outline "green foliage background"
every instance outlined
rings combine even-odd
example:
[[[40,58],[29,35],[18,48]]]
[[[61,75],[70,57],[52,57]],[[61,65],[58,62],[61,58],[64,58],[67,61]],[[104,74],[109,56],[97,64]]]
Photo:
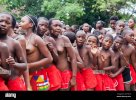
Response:
[[[36,16],[36,17],[43,16],[47,17],[48,19],[54,17],[64,21],[65,23],[70,25],[75,24],[82,24],[85,22],[87,22],[93,26],[94,25],[96,21],[101,20],[106,21],[104,22],[108,23],[110,16],[114,15],[118,15],[120,17],[118,18],[127,19],[133,16],[131,15],[118,13],[121,8],[127,7],[131,7],[127,2],[135,3],[136,5],[136,0],[0,0],[0,12],[5,11],[6,11],[10,12],[16,16],[18,20],[23,16],[29,14]]]

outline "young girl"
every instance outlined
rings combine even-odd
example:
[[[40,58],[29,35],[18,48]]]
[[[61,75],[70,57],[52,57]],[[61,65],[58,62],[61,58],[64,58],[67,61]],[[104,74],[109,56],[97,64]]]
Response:
[[[51,54],[48,49],[43,40],[39,36],[35,34],[35,30],[37,25],[37,19],[35,17],[26,15],[27,16],[25,16],[21,18],[20,27],[23,28],[21,29],[26,31],[25,37],[26,41],[26,50],[28,66],[30,75],[30,82],[33,90],[37,91],[44,90],[48,90],[49,88],[49,83],[47,77],[47,72],[45,70],[46,65],[52,63],[52,58]]]
[[[50,85],[50,89],[48,90],[53,91],[54,91],[58,90],[61,86],[61,80],[60,73],[56,66],[58,54],[56,49],[55,48],[56,43],[54,39],[53,38],[48,35],[50,35],[49,32],[48,26],[49,22],[48,19],[47,19],[43,17],[39,17],[38,20],[37,31],[37,35],[38,35],[43,39],[49,50],[53,56],[53,62],[50,64],[48,64],[48,68],[45,69],[47,72],[49,79]]]
[[[60,34],[62,34],[62,29],[60,20],[56,19],[50,19],[49,22],[49,29],[51,37],[53,37],[56,43],[55,49],[57,50],[58,54],[58,60],[56,66],[57,64],[57,67],[59,70],[61,74],[62,79],[61,84],[61,90],[65,90],[65,91],[70,89],[71,86],[75,86],[76,85],[76,81],[77,67],[76,55],[75,55],[72,45],[70,41],[66,36]],[[70,65],[68,61],[68,60],[68,56],[70,59]]]

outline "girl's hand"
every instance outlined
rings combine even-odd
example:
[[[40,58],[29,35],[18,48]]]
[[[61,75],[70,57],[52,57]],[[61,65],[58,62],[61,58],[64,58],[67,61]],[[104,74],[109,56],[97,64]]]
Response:
[[[75,76],[73,77],[72,78],[70,82],[71,86],[75,86],[76,84],[76,77]]]
[[[15,59],[13,57],[9,56],[10,57],[6,59],[6,62],[11,66],[15,66],[16,64]]]

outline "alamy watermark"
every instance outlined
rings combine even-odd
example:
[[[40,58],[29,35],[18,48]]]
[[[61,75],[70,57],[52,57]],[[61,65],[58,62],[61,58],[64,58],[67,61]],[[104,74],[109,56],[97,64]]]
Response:
[[[131,97],[131,93],[117,93],[117,96],[115,97],[127,97],[125,98]]]
[[[11,97],[16,98],[16,93],[5,93],[5,97]]]

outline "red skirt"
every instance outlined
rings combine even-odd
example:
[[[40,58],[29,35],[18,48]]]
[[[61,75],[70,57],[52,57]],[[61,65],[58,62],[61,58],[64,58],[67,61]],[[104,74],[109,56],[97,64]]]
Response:
[[[77,72],[76,79],[76,86],[75,86],[70,89],[73,91],[85,91],[86,89],[84,82],[84,79],[80,72]]]
[[[93,70],[90,68],[84,68],[83,70],[82,68],[81,74],[83,75],[84,81],[86,88],[87,89],[92,89],[96,87],[97,83],[97,81],[95,75],[93,74]]]
[[[18,77],[13,80],[9,80],[8,83],[8,87],[10,91],[26,91],[26,88],[24,80],[20,77]]]
[[[53,65],[49,66],[47,69],[46,67],[47,74],[49,78],[50,86],[50,91],[54,91],[59,89],[61,86],[61,76],[59,71],[56,67],[55,65]]]
[[[0,91],[8,91],[9,90],[6,84],[5,83],[4,78],[3,80],[0,76]]]
[[[114,78],[113,79],[113,80],[115,84],[116,90],[119,91],[124,91],[125,90],[124,87],[123,79],[122,74],[120,74]]]
[[[30,82],[32,89],[32,90],[37,91],[45,91],[49,90],[50,86],[49,81],[46,70],[44,69],[40,69],[42,70],[39,70],[35,72],[30,74]]]
[[[116,91],[115,84],[111,78],[106,74],[96,74],[97,84],[96,88],[94,89],[97,91]]]
[[[60,71],[61,77],[61,89],[68,89],[70,86],[70,81],[72,76],[72,72],[70,70],[66,70],[64,71]]]
[[[130,84],[135,84],[136,82],[136,73],[133,66],[130,64],[129,65],[130,69],[130,73],[132,77],[132,80]]]
[[[24,80],[20,77],[17,77],[17,78],[10,80],[8,80],[7,86],[5,83],[4,79],[0,78],[0,91],[26,91],[26,88]]]

